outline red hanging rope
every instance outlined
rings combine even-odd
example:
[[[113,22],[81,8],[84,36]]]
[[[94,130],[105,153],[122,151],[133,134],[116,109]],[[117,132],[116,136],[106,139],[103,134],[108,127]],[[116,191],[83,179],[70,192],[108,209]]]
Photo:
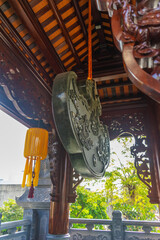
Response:
[[[92,36],[91,21],[92,21],[91,16],[91,0],[88,0],[88,10],[89,8],[88,17],[89,18],[88,21],[89,21],[88,24],[88,80],[92,80]]]

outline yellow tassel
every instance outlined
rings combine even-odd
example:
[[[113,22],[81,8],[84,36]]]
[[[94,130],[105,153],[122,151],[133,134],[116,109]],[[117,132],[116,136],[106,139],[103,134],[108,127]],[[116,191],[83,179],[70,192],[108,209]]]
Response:
[[[30,187],[31,186],[32,178],[32,168],[33,162],[33,158],[31,157],[29,165],[28,175],[27,182],[27,187]]]
[[[35,168],[34,173],[35,171],[35,176],[33,181],[33,185],[36,186],[38,185],[39,176],[41,161],[40,163],[40,158],[38,157],[37,156]]]
[[[24,189],[26,180],[26,175],[28,174],[28,170],[29,166],[28,167],[29,163],[29,158],[27,158],[26,161],[24,172],[23,177],[22,186]]]
[[[23,178],[22,183],[22,187],[25,187],[25,182],[27,182],[26,186],[28,187],[32,186],[33,190],[35,185],[36,187],[38,184],[40,168],[40,161],[46,158],[47,154],[48,144],[48,133],[45,129],[37,128],[32,128],[27,130],[26,139],[25,138],[24,156],[26,159],[26,163]],[[33,161],[35,161],[35,168],[33,165]],[[32,195],[33,195],[33,193],[29,194]],[[27,177],[27,181],[26,180]]]

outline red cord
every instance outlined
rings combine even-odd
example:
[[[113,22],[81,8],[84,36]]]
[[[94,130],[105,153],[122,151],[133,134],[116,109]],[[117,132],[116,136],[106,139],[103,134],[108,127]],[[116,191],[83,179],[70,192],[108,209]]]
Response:
[[[88,17],[88,22],[89,20],[88,25],[88,80],[92,80],[92,36],[91,21],[92,21],[91,16],[92,18],[91,13],[91,0],[88,0],[88,10],[89,8]]]

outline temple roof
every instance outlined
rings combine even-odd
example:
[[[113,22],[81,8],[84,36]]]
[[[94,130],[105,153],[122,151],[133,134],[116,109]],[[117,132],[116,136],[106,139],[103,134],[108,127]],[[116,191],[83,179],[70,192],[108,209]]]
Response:
[[[26,77],[29,77],[31,85],[35,86],[35,91],[38,89],[36,81],[41,84],[40,88],[44,88],[51,95],[52,86],[55,76],[59,73],[67,71],[75,71],[78,76],[78,81],[83,81],[87,79],[88,65],[88,12],[88,0],[16,0],[0,0],[0,11],[1,45],[2,49],[0,54],[6,56],[4,48],[4,43],[7,47],[9,52],[14,53],[14,57],[6,64],[9,68],[9,63],[12,59],[12,66],[16,64],[15,69],[19,69],[22,62],[26,66],[26,70],[20,69]],[[137,88],[129,79],[124,69],[121,53],[116,49],[113,39],[111,25],[111,21],[108,12],[101,12],[97,10],[96,1],[92,0],[92,39],[93,61],[93,79],[96,81],[101,103],[104,105],[109,105],[113,103],[136,102],[142,99],[144,95]],[[31,91],[27,92],[24,79],[20,83],[19,88],[25,91],[27,97]],[[4,91],[3,82],[1,79],[0,90],[2,98],[9,94]],[[4,103],[9,100],[2,101],[3,108],[8,108],[9,112],[13,112],[12,107],[6,107]],[[8,96],[14,105],[14,97]],[[7,106],[12,105],[8,101]],[[25,74],[25,70],[30,71]],[[17,58],[17,62],[13,60]],[[9,80],[7,85],[10,85]],[[16,81],[17,77],[14,76]],[[18,71],[16,74],[20,74]]]

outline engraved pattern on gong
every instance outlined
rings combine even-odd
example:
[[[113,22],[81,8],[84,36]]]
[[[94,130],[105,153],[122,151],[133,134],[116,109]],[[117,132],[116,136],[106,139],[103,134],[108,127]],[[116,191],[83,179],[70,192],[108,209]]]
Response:
[[[92,149],[95,152],[90,154],[92,154],[92,158],[91,160],[94,167],[96,167],[98,162],[98,161],[102,163],[104,168],[106,166],[109,161],[109,137],[107,133],[107,127],[102,124],[99,120],[99,116],[101,115],[101,107],[100,102],[98,96],[95,96],[94,91],[93,83],[89,80],[86,84],[86,92],[85,96],[79,93],[79,92],[74,83],[73,81],[71,86],[69,94],[71,102],[75,108],[71,108],[70,114],[71,116],[72,122],[80,143],[82,147],[83,147],[88,151]],[[93,139],[94,137],[94,141],[93,143]],[[83,107],[83,112],[82,110]]]

